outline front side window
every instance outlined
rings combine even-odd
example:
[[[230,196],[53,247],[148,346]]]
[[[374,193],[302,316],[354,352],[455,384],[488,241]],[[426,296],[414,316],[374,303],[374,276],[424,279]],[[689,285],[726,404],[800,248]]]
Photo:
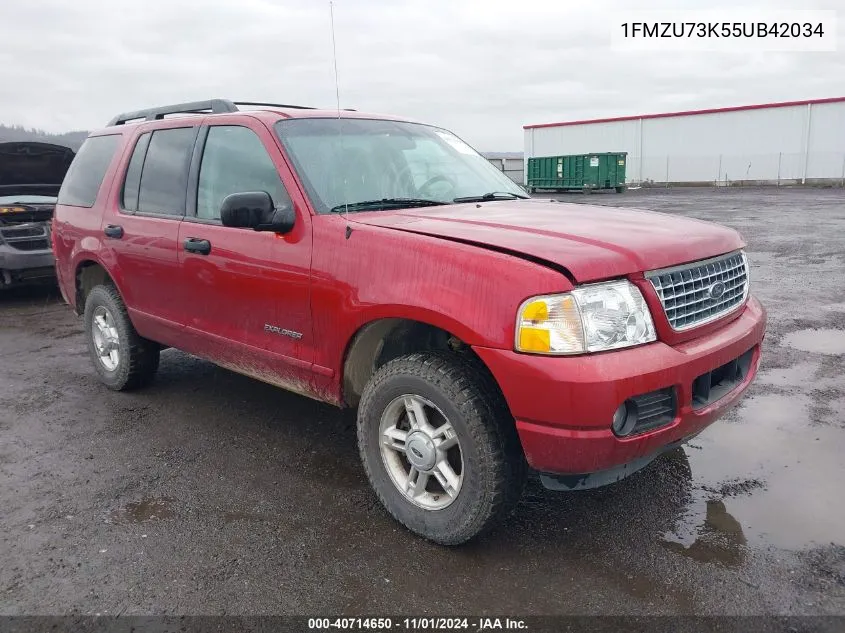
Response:
[[[281,181],[275,166],[259,137],[249,128],[238,126],[214,126],[209,128],[200,169],[197,196],[197,218],[215,220],[219,219],[221,204],[227,196],[236,193],[263,191],[270,195],[276,207],[291,202]]]
[[[449,204],[460,198],[496,194],[505,197],[527,197],[525,192],[468,145],[448,131],[423,124],[371,119],[304,118],[283,120],[276,124],[276,131],[298,172],[318,213],[334,212],[344,206],[369,201],[410,201]],[[391,208],[387,203],[380,208]]]
[[[172,128],[153,131],[143,164],[140,181],[137,211],[144,213],[149,213],[173,215],[184,215],[188,174],[196,133],[196,128]]]
[[[93,207],[107,170],[118,147],[121,138],[120,134],[100,136],[90,137],[84,142],[65,175],[58,197],[58,204],[85,207]]]

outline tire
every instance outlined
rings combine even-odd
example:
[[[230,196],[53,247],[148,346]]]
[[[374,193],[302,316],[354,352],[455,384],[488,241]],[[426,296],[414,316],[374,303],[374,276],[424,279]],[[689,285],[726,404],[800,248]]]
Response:
[[[364,389],[358,413],[357,426],[359,449],[367,476],[378,498],[389,513],[414,533],[441,545],[458,545],[486,532],[509,514],[520,498],[526,477],[526,465],[513,420],[502,396],[486,370],[473,360],[445,352],[423,352],[400,357],[379,368]],[[407,410],[409,397],[415,403],[423,402],[431,438],[450,424],[458,445],[447,450],[452,472],[460,478],[459,488],[450,495],[442,481],[453,481],[443,475],[441,461],[433,467],[416,501],[399,489],[403,470],[413,473],[411,451],[420,445],[409,422],[413,416]],[[398,411],[398,422],[394,428],[399,432],[400,425],[407,431],[404,449],[394,452],[383,447],[383,430],[390,420],[393,411]],[[443,455],[434,439],[434,455]],[[421,476],[428,466],[420,466],[417,477]],[[455,447],[460,457],[455,459]]]
[[[116,288],[110,285],[98,285],[91,290],[86,299],[84,313],[84,321],[86,340],[93,364],[102,382],[111,389],[117,391],[129,390],[145,386],[151,382],[158,368],[160,356],[160,346],[156,343],[140,336],[130,321],[126,308]],[[107,358],[103,356],[106,349],[112,349]],[[101,327],[98,323],[105,323],[106,327]],[[113,333],[117,335],[115,342]],[[111,334],[105,335],[106,330]]]
[[[626,187],[624,186],[619,186],[615,187],[615,192],[618,194],[624,193],[626,189]]]

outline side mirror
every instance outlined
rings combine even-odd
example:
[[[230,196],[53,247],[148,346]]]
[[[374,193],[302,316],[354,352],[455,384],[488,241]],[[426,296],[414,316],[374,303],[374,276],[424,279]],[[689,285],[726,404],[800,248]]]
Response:
[[[272,198],[267,192],[246,192],[231,194],[222,201],[220,215],[223,226],[241,228],[251,228],[257,231],[270,231],[280,233],[288,233],[293,229],[295,221],[295,213],[289,202],[279,207],[275,207]]]
[[[273,232],[281,234],[289,233],[294,227],[296,215],[290,203],[286,203],[283,205],[275,208],[270,215],[270,218],[268,222],[260,224],[253,229],[257,231],[264,231]]]

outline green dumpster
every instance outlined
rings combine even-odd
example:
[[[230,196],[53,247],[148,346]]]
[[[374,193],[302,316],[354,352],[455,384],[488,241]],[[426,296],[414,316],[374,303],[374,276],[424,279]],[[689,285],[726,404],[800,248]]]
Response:
[[[598,153],[575,155],[543,157],[528,158],[527,177],[526,185],[531,193],[538,190],[569,191],[577,190],[587,192],[604,189],[615,189],[619,194],[625,190],[627,153]]]

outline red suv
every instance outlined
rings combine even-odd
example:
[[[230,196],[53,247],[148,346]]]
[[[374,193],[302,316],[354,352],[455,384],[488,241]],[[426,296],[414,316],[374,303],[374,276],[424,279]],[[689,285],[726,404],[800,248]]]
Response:
[[[721,226],[659,213],[533,199],[455,135],[441,128],[380,115],[214,100],[127,113],[87,138],[67,174],[59,196],[52,236],[63,297],[83,317],[92,362],[102,381],[115,391],[143,386],[154,377],[162,348],[175,347],[233,370],[337,406],[357,408],[358,442],[365,471],[384,508],[411,530],[440,544],[458,544],[489,528],[517,502],[529,468],[551,489],[577,490],[617,481],[700,432],[736,402],[757,373],[766,312],[749,293],[748,264],[739,233]]]

